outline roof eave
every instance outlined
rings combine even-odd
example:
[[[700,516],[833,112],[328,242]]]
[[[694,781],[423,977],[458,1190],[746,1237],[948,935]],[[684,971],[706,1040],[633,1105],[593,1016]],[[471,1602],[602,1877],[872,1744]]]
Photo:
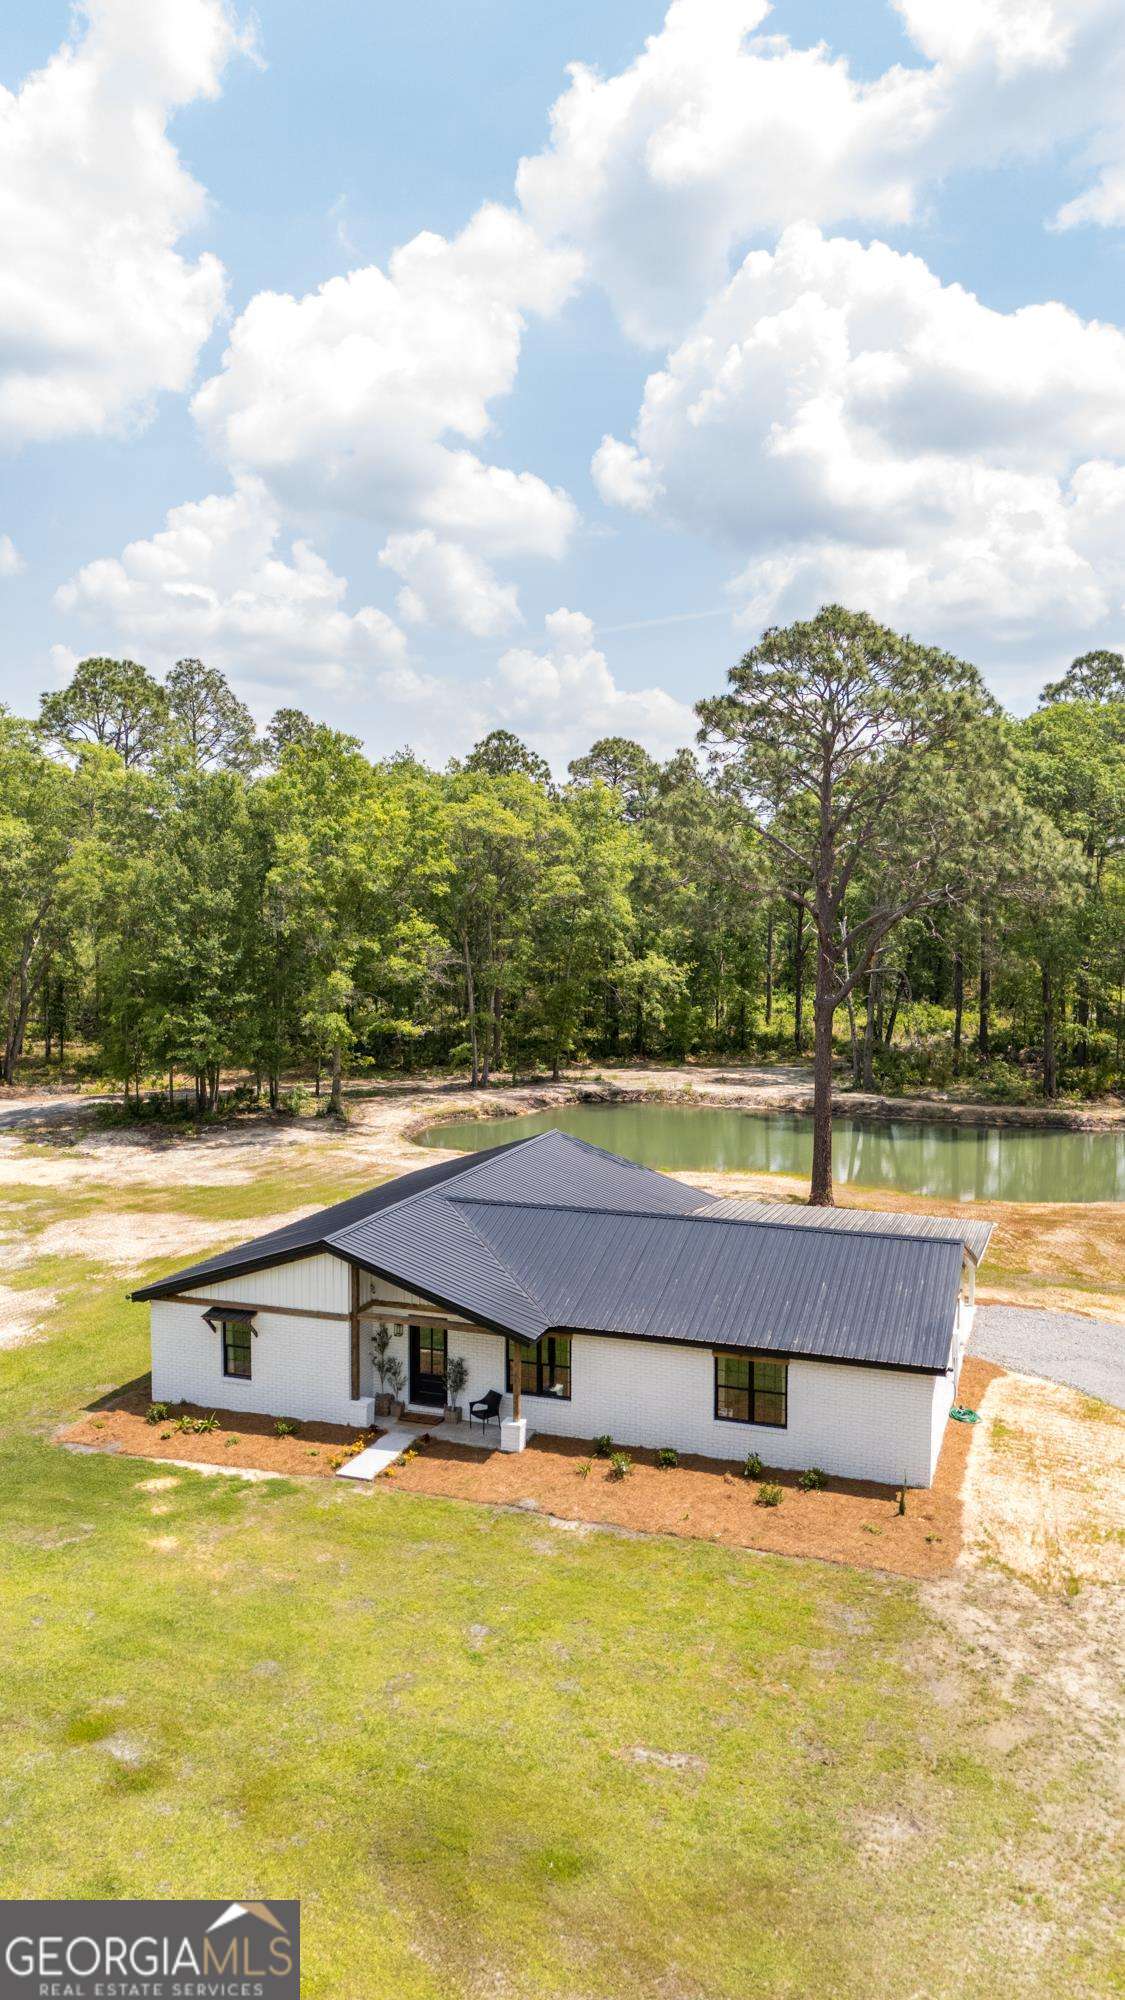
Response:
[[[126,1295],[131,1302],[145,1302],[173,1296],[181,1291],[199,1286],[213,1285],[260,1270],[302,1260],[320,1254],[340,1254],[328,1240],[319,1241],[242,1260],[215,1270],[190,1266]]]

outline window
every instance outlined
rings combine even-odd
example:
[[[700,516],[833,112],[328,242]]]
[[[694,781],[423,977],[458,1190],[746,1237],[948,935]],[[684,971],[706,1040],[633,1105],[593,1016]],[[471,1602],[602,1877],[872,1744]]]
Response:
[[[250,1320],[243,1318],[224,1318],[221,1324],[223,1348],[223,1376],[250,1380],[252,1371],[251,1356],[252,1326]]]
[[[787,1364],[716,1352],[715,1357],[715,1417],[722,1420],[784,1428],[787,1424]]]
[[[525,1395],[551,1397],[560,1400],[569,1400],[571,1396],[571,1342],[569,1337],[549,1335],[543,1337],[537,1345],[509,1339],[507,1343],[507,1388],[511,1393],[515,1366],[519,1366],[521,1392]]]

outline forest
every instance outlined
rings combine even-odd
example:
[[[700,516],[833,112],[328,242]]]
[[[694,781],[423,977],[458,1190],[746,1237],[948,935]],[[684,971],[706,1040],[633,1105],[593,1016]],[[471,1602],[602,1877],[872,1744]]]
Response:
[[[581,1062],[781,1059],[816,1051],[821,1077],[888,1092],[933,1085],[976,1099],[1088,1098],[1121,1088],[1125,1027],[1125,662],[1110,651],[1077,658],[1023,719],[1002,711],[972,666],[834,606],[802,624],[768,632],[699,705],[700,737],[662,764],[626,738],[596,740],[560,777],[517,737],[498,729],[437,771],[403,748],[378,756],[296,708],[280,708],[262,735],[222,674],[196,659],[180,659],[162,682],[132,660],[86,658],[31,719],[0,710],[0,975],[5,993],[3,1081],[68,1073],[112,1084],[146,1116],[185,1100],[195,1115],[215,1114],[233,1089],[279,1107],[302,1078],[336,1111],[345,1075],[465,1069],[475,1085]]]

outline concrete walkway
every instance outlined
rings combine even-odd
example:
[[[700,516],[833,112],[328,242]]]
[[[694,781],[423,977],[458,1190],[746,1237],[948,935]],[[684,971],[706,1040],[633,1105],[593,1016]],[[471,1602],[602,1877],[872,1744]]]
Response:
[[[339,1467],[335,1476],[349,1479],[372,1480],[381,1474],[409,1448],[417,1443],[421,1432],[418,1426],[394,1426],[371,1445]]]
[[[968,1351],[1019,1373],[1043,1377],[1077,1389],[1120,1408],[1125,1408],[1125,1325],[1039,1308],[985,1305],[978,1306]]]

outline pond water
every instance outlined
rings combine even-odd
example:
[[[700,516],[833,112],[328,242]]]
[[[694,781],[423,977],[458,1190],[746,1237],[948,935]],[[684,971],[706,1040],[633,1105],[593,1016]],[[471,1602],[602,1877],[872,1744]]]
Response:
[[[984,1199],[1087,1202],[1125,1199],[1125,1131],[1081,1131],[970,1127],[923,1121],[860,1122],[840,1119],[835,1124],[833,1155],[837,1179],[859,1186],[893,1188],[957,1201]],[[786,1114],[758,1115],[737,1110],[652,1104],[608,1105],[579,1104],[524,1116],[443,1124],[422,1134],[422,1144],[473,1151],[550,1129],[560,1129],[654,1168],[691,1171],[759,1171],[808,1177],[811,1163],[811,1119]]]

